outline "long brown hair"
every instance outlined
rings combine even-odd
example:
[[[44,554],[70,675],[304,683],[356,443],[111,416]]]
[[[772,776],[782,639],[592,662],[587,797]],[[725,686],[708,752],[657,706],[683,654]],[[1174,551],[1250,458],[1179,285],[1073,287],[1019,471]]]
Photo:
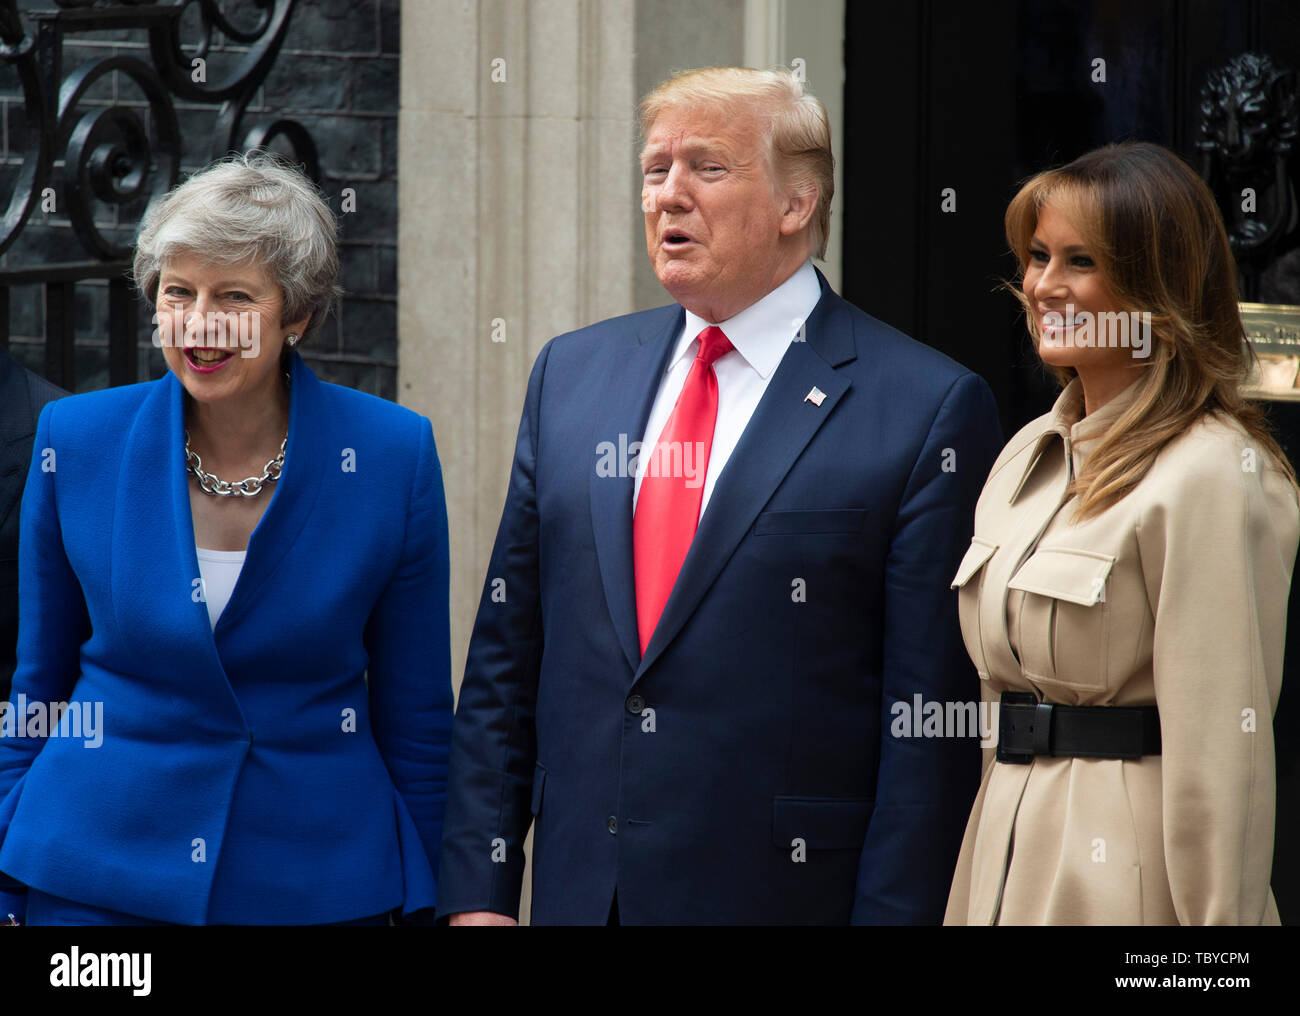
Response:
[[[1241,395],[1252,361],[1240,315],[1234,263],[1220,212],[1207,184],[1172,152],[1149,142],[1123,142],[1093,150],[1062,167],[1037,174],[1024,184],[1008,206],[1004,222],[1007,241],[1019,262],[1018,282],[1022,283],[1040,210],[1048,202],[1067,217],[1082,237],[1112,295],[1125,310],[1150,312],[1151,356],[1142,369],[1137,397],[1100,439],[1073,483],[1072,492],[1081,495],[1075,519],[1093,517],[1118,502],[1137,486],[1164,447],[1207,412],[1236,420],[1253,440],[1276,460],[1295,486],[1295,471],[1271,434],[1261,407]],[[1037,340],[1035,315],[1021,287],[1008,285],[1026,311],[1027,325]],[[1050,366],[1062,386],[1078,374],[1073,368]]]

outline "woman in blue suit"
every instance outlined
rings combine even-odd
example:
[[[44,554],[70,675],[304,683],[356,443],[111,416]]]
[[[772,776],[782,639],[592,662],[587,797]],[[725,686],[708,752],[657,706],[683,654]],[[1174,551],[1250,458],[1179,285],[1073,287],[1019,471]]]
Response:
[[[335,219],[311,184],[296,171],[260,154],[223,161],[186,181],[147,215],[134,258],[137,281],[157,312],[158,333],[169,370],[162,380],[67,398],[42,411],[21,516],[19,645],[12,694],[0,717],[0,912],[27,923],[326,924],[427,922],[433,918],[451,716],[447,522],[440,469],[429,420],[391,403],[318,380],[294,348],[322,322],[338,290]]]

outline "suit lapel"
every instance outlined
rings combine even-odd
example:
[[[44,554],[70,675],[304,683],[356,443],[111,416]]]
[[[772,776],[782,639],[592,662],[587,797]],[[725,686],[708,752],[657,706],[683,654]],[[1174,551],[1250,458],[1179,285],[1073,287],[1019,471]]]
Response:
[[[619,476],[604,476],[591,469],[590,494],[594,543],[611,620],[630,666],[634,671],[641,660],[636,616],[632,524],[634,477],[631,470],[619,469]],[[597,431],[592,448],[607,440],[619,449],[621,463],[624,447],[640,442],[669,357],[685,320],[681,308],[669,316],[667,325],[638,334],[636,342],[618,351],[596,418]]]
[[[122,635],[169,659],[168,671],[174,680],[192,682],[199,675],[211,675],[215,682],[196,693],[207,693],[209,702],[235,709],[228,717],[243,722],[215,648],[204,603],[197,596],[199,573],[184,457],[183,386],[170,371],[145,395],[125,440],[115,500],[111,554],[112,604]]]
[[[814,435],[834,410],[852,382],[834,367],[855,357],[852,322],[846,304],[830,290],[824,278],[818,273],[823,295],[806,324],[807,341],[792,342],[717,481],[669,599],[635,675],[639,678],[677,635],[756,518]],[[819,406],[806,399],[814,386],[826,395]]]
[[[330,468],[327,429],[330,422],[321,408],[322,384],[295,351],[290,358],[290,405],[288,433],[282,477],[270,487],[271,500],[250,538],[245,562],[231,598],[218,621],[215,636],[239,621],[289,551],[310,515],[320,491],[323,470]],[[334,453],[333,469],[341,468],[343,448],[339,447]]]

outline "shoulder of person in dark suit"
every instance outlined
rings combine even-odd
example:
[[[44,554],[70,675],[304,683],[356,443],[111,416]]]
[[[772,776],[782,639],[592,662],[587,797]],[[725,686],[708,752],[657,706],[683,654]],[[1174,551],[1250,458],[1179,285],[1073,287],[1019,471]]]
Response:
[[[32,444],[41,410],[48,403],[69,393],[23,367],[4,347],[0,346],[0,698],[7,700],[15,662],[15,647],[17,631],[17,571],[19,506],[32,454]]]
[[[7,445],[16,439],[30,438],[35,435],[37,419],[44,405],[69,393],[22,366],[7,349],[0,347],[0,391],[5,394],[0,400],[0,440]]]
[[[25,368],[4,348],[0,346],[0,561],[16,560],[17,540],[17,511],[32,453],[31,443],[35,435],[40,412],[46,404],[68,393]]]

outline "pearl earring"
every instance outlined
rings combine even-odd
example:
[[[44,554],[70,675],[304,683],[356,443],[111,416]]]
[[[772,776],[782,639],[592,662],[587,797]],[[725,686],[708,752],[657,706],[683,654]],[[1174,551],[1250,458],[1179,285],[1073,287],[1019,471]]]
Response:
[[[295,333],[290,333],[286,338],[286,344],[291,348],[295,347],[299,340],[299,336]]]

